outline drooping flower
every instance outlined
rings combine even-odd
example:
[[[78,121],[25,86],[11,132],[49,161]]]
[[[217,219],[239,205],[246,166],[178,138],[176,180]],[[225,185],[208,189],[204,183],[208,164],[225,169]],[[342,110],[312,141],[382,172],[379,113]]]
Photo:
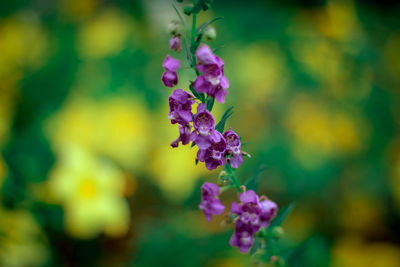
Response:
[[[169,98],[169,103],[170,111],[168,116],[172,124],[178,123],[182,125],[186,125],[193,120],[193,115],[191,111],[193,103],[195,103],[193,95],[180,89],[175,89]]]
[[[180,61],[171,57],[168,54],[163,63],[163,68],[164,66],[165,71],[162,76],[162,81],[164,85],[168,87],[172,87],[176,85],[178,82],[178,77],[176,72],[180,66]]]
[[[233,131],[232,132],[231,127],[228,131],[224,132],[224,134],[223,135],[226,141],[227,147],[227,154],[232,154],[229,161],[231,166],[234,168],[238,168],[242,163],[243,162],[243,158],[240,148],[241,150],[241,143],[238,135]]]
[[[237,246],[242,253],[246,253],[252,245],[254,240],[253,235],[262,227],[267,227],[271,221],[276,215],[278,207],[275,203],[267,199],[260,202],[258,195],[254,191],[250,190],[239,194],[240,204],[232,201],[231,208],[231,213],[235,214],[239,217],[236,222],[235,232],[232,237],[230,242],[232,246]]]
[[[212,170],[218,167],[218,166],[222,166],[226,164],[225,152],[226,148],[226,142],[222,134],[221,135],[218,131],[214,131],[214,135],[218,138],[211,138],[211,146],[206,149],[199,149],[198,153],[197,154],[197,159],[201,162],[205,162],[205,164],[208,170]]]
[[[184,145],[188,144],[190,142],[191,130],[191,126],[190,124],[184,125],[180,124],[179,127],[179,137],[170,144],[172,148],[178,147],[180,142]]]
[[[224,63],[218,56],[214,55],[210,48],[207,45],[203,44],[196,50],[196,57],[198,62],[196,65],[197,70],[203,74],[198,76],[195,81],[193,85],[196,91],[203,93],[207,93],[207,95],[215,97],[219,102],[224,103],[227,92],[227,88],[229,87],[229,83],[227,79],[224,75]]]
[[[222,214],[225,208],[221,202],[218,198],[220,191],[219,187],[215,184],[207,182],[203,184],[201,188],[202,192],[202,200],[199,206],[199,207],[203,212],[206,217],[206,220],[209,221],[212,219],[212,215],[217,215]]]
[[[195,129],[191,135],[191,140],[201,149],[206,149],[210,147],[213,142],[219,142],[220,137],[217,132],[214,128],[215,124],[215,121],[213,116],[210,112],[206,110],[206,105],[203,103],[198,105],[197,112],[194,118],[193,123]]]
[[[182,49],[182,42],[180,36],[175,36],[171,37],[171,38],[169,42],[170,49],[175,51],[179,53]]]

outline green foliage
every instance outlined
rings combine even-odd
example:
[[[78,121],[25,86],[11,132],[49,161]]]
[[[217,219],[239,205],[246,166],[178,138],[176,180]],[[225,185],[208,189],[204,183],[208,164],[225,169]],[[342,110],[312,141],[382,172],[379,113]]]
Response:
[[[190,90],[197,99],[198,99],[203,103],[205,103],[206,99],[204,93],[199,93],[195,90],[193,86],[193,82],[192,81],[189,87]]]
[[[250,190],[257,191],[258,187],[262,172],[266,169],[266,167],[265,165],[261,165],[253,175],[246,181],[244,185],[245,185],[247,190]]]
[[[223,17],[217,17],[215,18],[210,20],[204,23],[200,26],[199,27],[197,30],[197,34],[201,34],[204,30],[205,29],[211,24],[219,20],[223,19]]]
[[[274,229],[272,228],[275,227],[279,226],[286,220],[289,215],[293,210],[295,206],[295,203],[293,202],[284,207],[279,209],[277,215],[272,221],[270,225],[270,229]]]
[[[207,110],[211,112],[215,101],[215,98],[211,96],[208,96],[206,102],[206,106]]]
[[[224,112],[224,113],[220,120],[216,125],[215,128],[218,132],[222,133],[224,132],[225,124],[227,120],[233,113],[233,106],[229,108]]]
[[[173,3],[172,5],[180,20],[182,24],[187,29],[185,30],[190,31],[190,29],[187,23],[179,10]]]

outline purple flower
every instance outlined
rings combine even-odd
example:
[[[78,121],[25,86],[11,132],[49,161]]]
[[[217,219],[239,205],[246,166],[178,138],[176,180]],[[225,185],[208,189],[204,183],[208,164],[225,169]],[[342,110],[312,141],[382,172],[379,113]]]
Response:
[[[243,162],[243,158],[240,148],[241,150],[241,143],[238,135],[233,131],[232,132],[231,128],[223,134],[224,137],[226,141],[227,147],[227,154],[232,154],[229,161],[231,166],[234,168],[238,168],[242,163]]]
[[[207,182],[203,184],[201,188],[202,192],[202,200],[199,206],[199,207],[203,212],[205,215],[207,221],[211,221],[212,215],[217,215],[222,214],[225,208],[222,204],[220,200],[218,198],[220,191],[219,187],[215,184]]]
[[[193,120],[193,115],[191,111],[193,103],[195,103],[193,95],[180,89],[175,89],[169,98],[169,104],[170,110],[168,118],[170,119],[172,124],[178,123],[182,125],[186,125]]]
[[[224,62],[218,57],[214,55],[210,48],[207,45],[203,44],[197,49],[196,54],[198,64],[196,64],[196,68],[203,74],[198,76],[195,81],[193,85],[196,91],[202,93],[206,93],[211,96],[215,97],[219,102],[224,103],[225,101],[225,97],[227,94],[227,90],[225,90],[229,87],[229,83],[224,74]]]
[[[197,112],[194,118],[193,123],[195,130],[192,132],[191,139],[200,149],[206,149],[210,147],[213,141],[219,142],[220,138],[218,134],[217,135],[214,128],[215,124],[215,121],[213,116],[210,112],[206,110],[206,105],[203,103],[198,105]]]
[[[164,66],[165,71],[162,76],[162,81],[164,85],[168,87],[172,87],[176,85],[178,82],[178,77],[176,72],[177,70],[180,66],[180,61],[171,57],[168,54],[163,63],[163,68]]]
[[[226,164],[225,152],[226,148],[226,142],[222,134],[221,135],[218,131],[214,131],[215,138],[210,138],[211,144],[207,149],[199,149],[198,153],[197,154],[197,159],[201,162],[205,162],[205,164],[208,170],[212,170],[218,167],[218,166],[222,166]]]
[[[276,203],[268,199],[260,202],[261,209],[261,213],[260,218],[262,228],[263,227],[267,227],[273,218],[277,215],[278,207]]]
[[[189,124],[185,125],[179,125],[179,137],[170,144],[172,148],[178,147],[180,142],[184,145],[188,144],[190,141],[191,129],[191,125]]]
[[[275,203],[269,200],[264,200],[260,202],[258,195],[254,191],[250,190],[239,194],[240,204],[232,201],[231,208],[231,213],[238,215],[238,218],[236,222],[235,232],[232,237],[230,242],[232,246],[237,246],[242,253],[246,253],[252,245],[254,240],[252,236],[262,227],[267,227],[271,221],[276,215],[278,207]]]
[[[250,227],[246,224],[240,223],[242,222],[237,222],[235,227],[235,231],[230,240],[230,245],[234,247],[238,247],[239,251],[242,253],[247,253],[252,246],[254,242],[254,234],[252,231],[251,227]]]
[[[175,36],[171,37],[171,38],[169,42],[170,49],[175,51],[179,53],[182,49],[182,42],[180,37],[178,36]]]

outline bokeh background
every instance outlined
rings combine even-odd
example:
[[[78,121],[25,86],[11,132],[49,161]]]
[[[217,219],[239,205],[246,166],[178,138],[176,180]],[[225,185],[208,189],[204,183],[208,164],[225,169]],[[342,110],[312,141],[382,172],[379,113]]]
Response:
[[[178,87],[186,89],[194,74],[189,68],[182,53],[178,55],[168,50],[167,24],[176,16],[168,0],[116,1],[96,0],[12,0],[0,2],[0,266],[250,266],[255,259],[230,247],[228,241],[234,229],[232,225],[221,226],[221,217],[207,223],[198,208],[201,182],[216,181],[220,170],[208,172],[202,164],[194,165],[195,150],[188,147],[171,148],[169,144],[178,134],[177,126],[169,124],[167,98],[172,91],[161,84],[162,62],[167,53],[182,60]],[[291,266],[400,266],[400,21],[399,4],[394,1],[363,0],[243,1],[216,0],[211,10],[199,16],[200,23],[220,15],[225,19],[215,23],[217,40],[209,44],[225,62],[225,73],[231,84],[225,105],[215,104],[215,114],[218,119],[228,106],[234,105],[234,115],[227,121],[247,143],[243,148],[252,155],[237,172],[242,182],[263,166],[259,190],[282,206],[295,200],[297,206],[284,225],[285,233],[282,242],[298,249]],[[226,192],[221,196],[226,204],[236,198],[234,192]]]

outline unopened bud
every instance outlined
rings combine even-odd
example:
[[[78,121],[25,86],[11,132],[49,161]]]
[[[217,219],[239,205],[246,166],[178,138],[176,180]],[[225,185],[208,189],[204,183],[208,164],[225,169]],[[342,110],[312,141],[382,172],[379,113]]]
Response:
[[[169,43],[170,47],[170,49],[175,51],[179,53],[182,49],[182,42],[180,36],[174,36],[170,39]]]
[[[186,6],[184,9],[184,14],[188,15],[189,17],[191,15],[193,11],[193,7],[191,6]]]
[[[176,35],[178,33],[179,29],[179,22],[175,20],[173,20],[168,26],[168,32],[173,35]]]
[[[241,185],[240,188],[242,191],[242,192],[246,192],[246,186],[245,185]]]
[[[212,26],[208,26],[204,31],[204,36],[207,41],[211,41],[215,40],[216,36],[216,29]]]
[[[282,227],[278,226],[276,227],[274,227],[273,231],[272,229],[272,234],[274,238],[278,238],[277,239],[282,237],[284,234],[284,229]]]
[[[227,177],[227,172],[225,171],[221,171],[219,174],[218,178],[224,180],[228,179],[230,177]]]

